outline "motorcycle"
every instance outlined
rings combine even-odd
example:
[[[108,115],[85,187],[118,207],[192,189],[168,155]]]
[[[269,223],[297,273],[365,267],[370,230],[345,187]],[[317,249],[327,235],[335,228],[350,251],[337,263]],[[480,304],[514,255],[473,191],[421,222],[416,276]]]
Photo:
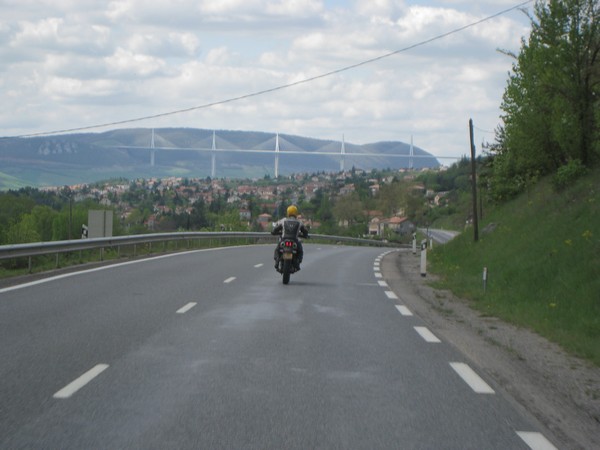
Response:
[[[288,284],[290,279],[290,275],[297,271],[297,256],[298,244],[292,239],[284,238],[279,241],[278,250],[277,271],[282,274],[282,278],[283,284]]]

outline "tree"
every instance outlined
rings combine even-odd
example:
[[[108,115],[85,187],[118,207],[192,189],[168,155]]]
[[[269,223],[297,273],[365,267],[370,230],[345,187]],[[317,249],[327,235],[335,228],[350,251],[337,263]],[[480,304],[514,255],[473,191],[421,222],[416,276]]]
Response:
[[[31,214],[33,218],[38,236],[41,241],[48,241],[52,240],[52,236],[53,232],[52,227],[53,222],[58,213],[50,207],[41,205],[36,205],[32,210]]]
[[[141,234],[148,231],[144,226],[144,223],[147,218],[141,210],[137,208],[135,208],[130,211],[129,215],[125,219],[124,224],[129,234]]]
[[[205,203],[203,199],[199,199],[198,201],[194,203],[189,219],[190,219],[190,227],[195,230],[199,230],[210,225],[207,218],[207,208]]]
[[[333,214],[338,223],[341,222],[347,222],[348,225],[353,225],[357,223],[365,223],[366,221],[364,207],[357,193],[353,193],[340,197],[337,201],[333,209]]]
[[[400,210],[404,210],[406,207],[408,194],[411,187],[409,183],[396,181],[389,184],[382,185],[379,192],[377,206],[385,215],[390,216],[396,213]]]
[[[516,59],[503,96],[502,111],[503,126],[497,130],[497,144],[492,148],[495,159],[493,166],[495,184],[504,186],[505,193],[514,193],[526,186],[529,180],[551,173],[570,161],[579,159],[586,167],[596,162],[600,153],[599,134],[600,106],[600,5],[597,0],[537,0],[534,9],[534,16],[530,16],[532,29],[528,40],[522,39],[520,54],[512,57]]]
[[[309,201],[313,206],[315,217],[315,219],[321,222],[321,226],[320,231],[325,234],[334,232],[336,229],[332,212],[332,203],[329,197],[329,192],[319,189],[315,194],[315,196]]]
[[[36,228],[36,222],[34,216],[28,213],[21,216],[21,219],[8,227],[5,239],[7,244],[18,244],[23,243],[38,242],[41,240]]]
[[[70,237],[73,239],[79,239],[81,231],[81,226],[87,222],[88,218],[88,206],[83,204],[74,205],[71,209],[67,203],[61,211],[54,215],[52,222],[52,240],[66,240]]]
[[[15,192],[0,193],[0,230],[6,230],[13,224],[20,219],[22,215],[31,211],[35,205],[35,201],[29,197],[22,196]],[[6,237],[1,237],[2,241],[0,242],[7,243],[5,241]]]

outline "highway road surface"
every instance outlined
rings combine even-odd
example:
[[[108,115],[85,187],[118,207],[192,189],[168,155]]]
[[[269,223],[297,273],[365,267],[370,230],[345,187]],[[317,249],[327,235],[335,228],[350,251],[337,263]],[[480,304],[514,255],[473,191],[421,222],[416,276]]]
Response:
[[[381,275],[381,266],[396,256],[387,249],[306,244],[303,268],[285,287],[272,265],[273,246],[250,246],[188,252],[72,273],[0,290],[0,449],[477,449],[554,449],[535,421],[455,348],[444,342],[402,303],[402,292],[392,292]]]

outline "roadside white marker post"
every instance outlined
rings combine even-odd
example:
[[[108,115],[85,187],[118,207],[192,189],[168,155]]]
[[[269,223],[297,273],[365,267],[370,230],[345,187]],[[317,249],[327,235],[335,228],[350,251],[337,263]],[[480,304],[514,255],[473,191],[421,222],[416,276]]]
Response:
[[[483,270],[483,285],[484,293],[486,292],[487,284],[487,278],[488,272],[487,267],[484,267]]]
[[[416,255],[416,233],[413,233],[412,247],[412,251],[413,255]]]
[[[420,269],[420,273],[422,277],[426,277],[426,269],[427,249],[427,244],[426,240],[423,240],[421,244],[421,254]]]

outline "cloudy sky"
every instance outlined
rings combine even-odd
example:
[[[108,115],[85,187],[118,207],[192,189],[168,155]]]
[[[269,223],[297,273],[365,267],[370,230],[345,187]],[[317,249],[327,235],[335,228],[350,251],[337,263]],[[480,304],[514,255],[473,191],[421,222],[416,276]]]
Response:
[[[528,18],[517,9],[446,37],[351,69],[335,71],[416,45],[518,5],[524,0],[121,0],[0,0],[0,136],[18,136],[113,123],[178,111],[186,111],[130,123],[90,129],[97,132],[126,127],[187,127],[274,132],[337,140],[359,144],[391,140],[410,142],[438,156],[460,156],[469,152],[468,120],[473,118],[478,152],[482,140],[494,140],[492,131],[499,123],[499,107],[512,61],[497,49],[517,52],[529,31]],[[331,76],[231,102],[222,102],[333,72]]]

